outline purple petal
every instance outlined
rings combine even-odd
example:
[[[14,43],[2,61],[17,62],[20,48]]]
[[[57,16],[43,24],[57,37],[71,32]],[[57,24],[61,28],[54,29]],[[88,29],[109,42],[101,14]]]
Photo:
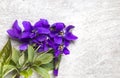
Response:
[[[70,40],[75,40],[79,37],[77,37],[70,32],[68,32],[67,34],[66,32],[65,39]]]
[[[39,21],[35,23],[34,28],[38,28],[42,26],[42,24],[40,20]]]
[[[55,57],[58,57],[60,55],[60,51],[58,50],[56,50],[54,54]]]
[[[53,74],[55,75],[53,76],[58,76],[58,69],[54,69]]]
[[[53,48],[57,53],[57,49],[58,50],[60,45],[59,44],[55,44],[54,43]],[[59,53],[60,53],[60,52],[59,51]]]
[[[8,31],[7,29],[7,32],[11,38],[17,38],[14,30],[13,29],[9,29]]]
[[[30,36],[30,38],[33,38],[37,35],[35,33],[31,33]]]
[[[48,47],[45,43],[44,45],[44,50],[45,52],[48,51]]]
[[[66,32],[68,32],[75,27],[74,26],[70,25],[66,28]]]
[[[43,47],[40,47],[38,51],[39,52],[44,52]]]
[[[41,28],[38,29],[38,33],[41,34],[49,34],[50,33],[49,29],[41,27]]]
[[[17,32],[17,31],[13,29],[9,29],[8,31],[7,29],[7,33],[8,33],[10,37],[14,39],[14,38],[18,38],[19,40],[19,38],[21,35],[21,34]]]
[[[12,29],[7,30],[7,31],[10,36],[10,37],[15,38],[19,38],[21,34],[22,30],[21,32],[21,29],[18,24],[18,21],[16,20],[13,25],[12,28]]]
[[[46,41],[44,41],[43,44],[43,48],[45,52],[48,51],[48,47],[46,43]]]
[[[27,21],[23,21],[22,23],[24,27],[24,31],[32,31],[32,27],[31,23]]]
[[[62,37],[55,36],[54,41],[56,44],[61,44],[62,42]]]
[[[23,32],[21,36],[22,40],[24,38],[30,38],[30,34],[32,33],[28,32]]]
[[[13,25],[12,29],[15,30],[16,30],[16,31],[19,35],[22,31],[18,24],[18,21],[16,20]]]
[[[71,42],[65,39],[64,42],[64,44],[66,47],[69,46],[70,43]]]
[[[41,35],[37,37],[38,42],[39,41],[43,41],[47,39],[47,36],[45,35]]]
[[[26,50],[28,48],[28,44],[27,43],[25,44],[21,44],[19,47],[20,50]]]
[[[38,51],[40,52],[44,52],[48,51],[48,46],[45,44],[41,45],[41,46]]]
[[[63,49],[63,53],[66,55],[70,54],[70,52],[66,47]]]
[[[56,33],[52,32],[50,33],[49,34],[49,35],[51,38],[55,37]]]
[[[50,25],[49,24],[47,20],[45,19],[40,19],[39,21],[35,23],[34,27],[37,28],[41,27],[48,28],[49,28]]]
[[[40,42],[36,39],[32,39],[32,43],[40,44],[38,43]]]
[[[49,46],[52,48],[53,48],[54,44],[53,42],[55,42],[51,39],[48,39],[47,41]]]
[[[40,23],[41,22],[43,27],[48,28],[49,28],[50,25],[49,24],[47,20],[45,19],[40,19]]]
[[[64,29],[65,27],[64,23],[59,23],[61,22],[57,23],[56,23],[51,26],[55,27],[56,31],[60,31]]]

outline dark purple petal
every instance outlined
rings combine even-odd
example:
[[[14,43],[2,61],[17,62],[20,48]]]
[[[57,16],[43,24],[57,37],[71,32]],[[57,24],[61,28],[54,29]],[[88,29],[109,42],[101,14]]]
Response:
[[[66,47],[69,46],[70,43],[71,42],[65,39],[64,40],[64,44]]]
[[[57,44],[61,44],[62,42],[62,37],[55,36],[54,38],[54,42]]]
[[[36,29],[42,26],[42,24],[40,20],[39,21],[35,23],[34,28],[36,28]]]
[[[18,24],[18,21],[16,20],[13,25],[12,28],[13,29],[10,29],[7,31],[11,38],[18,38],[18,40],[21,35],[22,30],[21,29]]]
[[[11,38],[14,38],[12,39],[18,38],[18,40],[21,35],[21,33],[19,33],[15,30],[14,29],[10,29],[8,30],[7,31],[7,32]]]
[[[58,69],[54,69],[53,74],[55,75],[53,76],[58,76]]]
[[[68,32],[75,27],[71,25],[70,24],[67,28],[66,26],[66,32]]]
[[[28,44],[26,43],[22,44],[19,46],[20,51],[21,50],[26,50],[28,48]]]
[[[45,19],[40,19],[39,21],[35,23],[34,28],[44,27],[45,28],[49,28],[50,25],[49,24],[47,20]]]
[[[11,38],[18,38],[16,35],[15,31],[13,29],[9,29],[8,31],[7,29],[7,32]]]
[[[58,57],[60,55],[60,51],[58,50],[56,50],[54,54],[55,57]]]
[[[43,42],[43,47],[44,51],[48,51],[48,47],[46,41]]]
[[[12,29],[15,30],[16,30],[16,31],[19,35],[22,31],[18,24],[18,21],[16,20],[13,25]]]
[[[55,44],[54,42],[53,48],[54,50],[58,50],[60,45],[61,44]],[[59,51],[59,53],[60,53],[60,52]]]
[[[48,46],[47,45],[43,43],[43,46],[42,44],[38,51],[40,52],[44,52],[48,51]]]
[[[56,23],[51,26],[53,27],[57,30],[55,31],[60,31],[64,29],[65,27],[64,23]]]
[[[22,23],[24,27],[24,31],[32,31],[32,26],[30,22],[28,21],[23,21]]]
[[[58,34],[54,32],[50,32],[52,33],[49,33],[49,36],[52,38],[56,36]]]
[[[30,38],[32,38],[36,37],[36,34],[35,33],[31,33],[30,36]]]
[[[18,24],[18,21],[16,20],[13,25],[12,28],[12,29],[7,30],[7,31],[11,38],[19,38],[21,34],[22,30],[21,32],[21,29]]]
[[[30,34],[32,33],[28,32],[23,32],[21,36],[21,39],[26,38],[30,38]]]
[[[38,50],[38,52],[44,52],[43,46],[42,48],[41,46]]]
[[[65,34],[65,39],[70,40],[75,40],[79,37],[77,37],[70,32],[69,32]]]
[[[41,22],[43,27],[48,28],[49,28],[50,25],[49,24],[47,20],[45,19],[40,19],[40,23]]]
[[[70,54],[70,52],[66,47],[63,49],[63,53],[66,55]]]
[[[38,33],[41,34],[49,34],[50,33],[49,29],[41,27],[38,29]]]
[[[38,44],[40,44],[38,40],[36,38],[31,40],[33,41],[31,42]]]
[[[48,47],[49,45],[52,49],[54,46],[54,41],[52,39],[48,39],[47,41],[48,43]]]
[[[40,41],[44,41],[48,38],[47,37],[46,35],[41,35],[37,37],[37,40]]]
[[[48,47],[45,43],[44,46],[45,47],[43,47],[45,52],[48,51]]]

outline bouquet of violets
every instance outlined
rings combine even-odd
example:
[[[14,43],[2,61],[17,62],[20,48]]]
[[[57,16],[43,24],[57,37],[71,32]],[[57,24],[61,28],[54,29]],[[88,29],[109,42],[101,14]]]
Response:
[[[12,78],[21,78],[19,77],[29,78],[33,73],[34,72],[38,73],[42,78],[50,78],[49,71],[53,71],[54,76],[58,76],[58,71],[62,55],[64,54],[66,55],[70,54],[70,52],[67,47],[75,40],[78,38],[76,36],[72,34],[71,29],[75,28],[74,27],[73,25],[70,25],[66,27],[64,23],[60,22],[55,23],[51,25],[49,23],[46,19],[41,19],[38,21],[33,25],[28,21],[23,21],[22,23],[24,30],[22,30],[18,24],[18,23],[17,19],[13,24],[12,28],[6,31],[8,33],[10,38],[9,38],[7,43],[6,44],[0,52],[0,78],[4,78],[5,77],[9,74],[12,74]],[[15,49],[11,44],[11,39],[16,41],[20,43],[19,48],[20,49]]]

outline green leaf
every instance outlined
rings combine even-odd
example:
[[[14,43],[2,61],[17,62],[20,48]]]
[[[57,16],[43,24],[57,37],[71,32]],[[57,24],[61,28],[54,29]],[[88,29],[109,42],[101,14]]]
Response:
[[[31,76],[33,74],[33,70],[29,68],[28,70],[27,68],[28,76]]]
[[[10,39],[9,39],[3,48],[0,53],[0,59],[3,58],[4,60],[3,59],[4,63],[8,63],[10,60],[11,55],[12,57],[12,50],[11,43]]]
[[[54,66],[53,61],[47,64],[43,64],[39,66],[49,71],[54,69]]]
[[[20,72],[20,75],[24,76],[24,78],[29,78],[32,74],[33,73],[32,69],[26,69],[28,70],[24,70]]]
[[[4,63],[4,57],[1,57],[0,59],[0,63]]]
[[[24,77],[24,78],[28,78],[28,74],[26,70],[24,70],[20,72],[20,75]]]
[[[47,52],[48,53],[54,54],[54,50],[52,49]]]
[[[29,45],[28,48],[28,60],[29,62],[33,62],[34,55],[34,51],[33,47]]]
[[[4,77],[2,75],[3,70],[3,66],[1,62],[0,64],[0,78]]]
[[[12,50],[12,59],[16,65],[17,63],[18,65],[20,54],[21,53],[14,48]]]
[[[0,60],[2,58],[3,52],[4,51],[0,51]]]
[[[25,53],[22,53],[22,54],[19,59],[19,65],[22,66],[25,62]]]
[[[42,53],[44,54],[40,54],[35,60],[36,63],[39,62],[42,64],[46,64],[52,61],[53,59],[53,55],[49,53]]]
[[[38,73],[38,74],[44,78],[50,78],[50,76],[47,70],[41,67],[36,66],[32,68]]]
[[[11,77],[14,78],[15,78],[17,74],[15,74]]]
[[[15,67],[11,65],[4,65],[3,68],[3,74],[4,78],[6,75],[14,70],[17,70],[16,67]]]

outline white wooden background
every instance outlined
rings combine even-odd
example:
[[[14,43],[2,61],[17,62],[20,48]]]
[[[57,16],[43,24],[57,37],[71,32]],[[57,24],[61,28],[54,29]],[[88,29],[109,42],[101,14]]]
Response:
[[[41,18],[44,18],[48,19],[51,24],[55,22],[59,22],[59,21],[63,22],[67,25],[71,24],[76,26],[77,27],[73,30],[74,34],[78,36],[80,38],[68,48],[71,50],[71,54],[67,56],[63,56],[63,58],[60,66],[59,75],[57,78],[120,78],[120,0],[0,0],[0,50],[4,44],[7,40],[7,35],[6,30],[10,28],[15,19],[19,19],[18,20],[20,24],[22,20],[28,20],[34,23]],[[32,78],[38,78],[34,76],[33,76]],[[14,44],[14,46],[16,45],[18,44]]]

